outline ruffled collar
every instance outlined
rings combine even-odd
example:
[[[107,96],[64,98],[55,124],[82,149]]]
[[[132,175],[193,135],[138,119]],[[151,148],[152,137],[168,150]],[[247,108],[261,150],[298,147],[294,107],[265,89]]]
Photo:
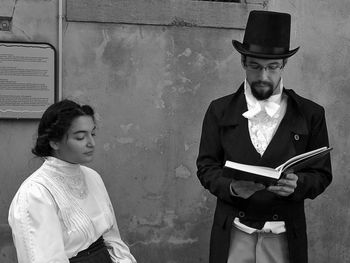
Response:
[[[54,157],[46,157],[42,169],[49,171],[51,179],[55,180],[56,184],[60,185],[64,188],[71,194],[75,197],[81,199],[85,199],[88,194],[88,190],[85,178],[85,175],[82,170],[80,164],[73,164]]]
[[[46,157],[45,160],[44,165],[61,174],[63,174],[66,176],[74,177],[75,176],[81,176],[81,168],[80,164],[75,164],[67,162],[63,160],[59,159],[55,157],[49,156],[50,157]]]

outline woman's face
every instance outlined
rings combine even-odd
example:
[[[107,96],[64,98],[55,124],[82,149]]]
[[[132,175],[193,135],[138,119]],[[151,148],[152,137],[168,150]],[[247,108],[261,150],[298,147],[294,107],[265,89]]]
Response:
[[[53,149],[53,156],[59,159],[72,163],[78,164],[82,164],[90,162],[93,160],[93,156],[95,144],[94,138],[96,128],[94,120],[91,116],[79,116],[73,120],[71,125],[67,132],[64,136],[61,141],[55,142],[51,141],[50,144]]]

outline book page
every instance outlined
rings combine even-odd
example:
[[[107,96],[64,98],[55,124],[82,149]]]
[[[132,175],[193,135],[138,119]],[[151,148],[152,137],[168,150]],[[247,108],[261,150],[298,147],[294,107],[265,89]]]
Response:
[[[225,166],[231,168],[242,171],[255,174],[260,175],[271,178],[275,179],[279,179],[281,173],[275,169],[268,167],[259,166],[249,165],[238,163],[230,161],[226,161]]]
[[[276,168],[275,169],[279,171],[283,171],[287,168],[294,164],[295,163],[305,159],[309,158],[322,152],[323,152],[328,149],[326,146],[301,154],[296,156],[295,156],[288,160],[284,163]]]

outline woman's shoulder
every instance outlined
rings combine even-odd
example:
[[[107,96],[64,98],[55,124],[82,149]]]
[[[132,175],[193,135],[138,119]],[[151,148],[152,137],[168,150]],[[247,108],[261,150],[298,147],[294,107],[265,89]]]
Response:
[[[34,203],[45,203],[49,205],[53,205],[54,201],[49,191],[45,186],[43,182],[42,175],[38,169],[26,179],[22,183],[18,189],[11,203],[11,206],[21,206],[22,208],[30,206]]]
[[[42,184],[43,178],[41,168],[39,168],[24,180],[21,184],[17,192],[18,193],[24,193],[31,192],[32,190],[44,188],[45,189],[44,185]]]
[[[86,176],[95,178],[99,178],[101,177],[97,171],[87,166],[81,165],[80,166],[82,170]]]
[[[96,190],[94,191],[96,194],[99,193],[104,196],[108,196],[108,193],[106,187],[102,178],[98,172],[91,168],[86,166],[82,166],[81,164],[81,168],[83,172],[85,175],[86,181],[89,187],[92,187]]]
[[[104,184],[102,179],[99,173],[95,170],[89,167],[82,165],[81,164],[81,169],[85,175],[87,179],[87,180],[91,180],[97,182],[99,184]]]

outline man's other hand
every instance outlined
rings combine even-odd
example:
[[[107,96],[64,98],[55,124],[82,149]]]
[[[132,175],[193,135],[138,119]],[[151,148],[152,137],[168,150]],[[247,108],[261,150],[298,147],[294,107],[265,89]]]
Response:
[[[257,183],[250,181],[237,180],[233,180],[230,185],[230,189],[233,196],[237,196],[246,199],[248,198],[256,192],[261,190],[266,188],[265,187],[263,184]]]

